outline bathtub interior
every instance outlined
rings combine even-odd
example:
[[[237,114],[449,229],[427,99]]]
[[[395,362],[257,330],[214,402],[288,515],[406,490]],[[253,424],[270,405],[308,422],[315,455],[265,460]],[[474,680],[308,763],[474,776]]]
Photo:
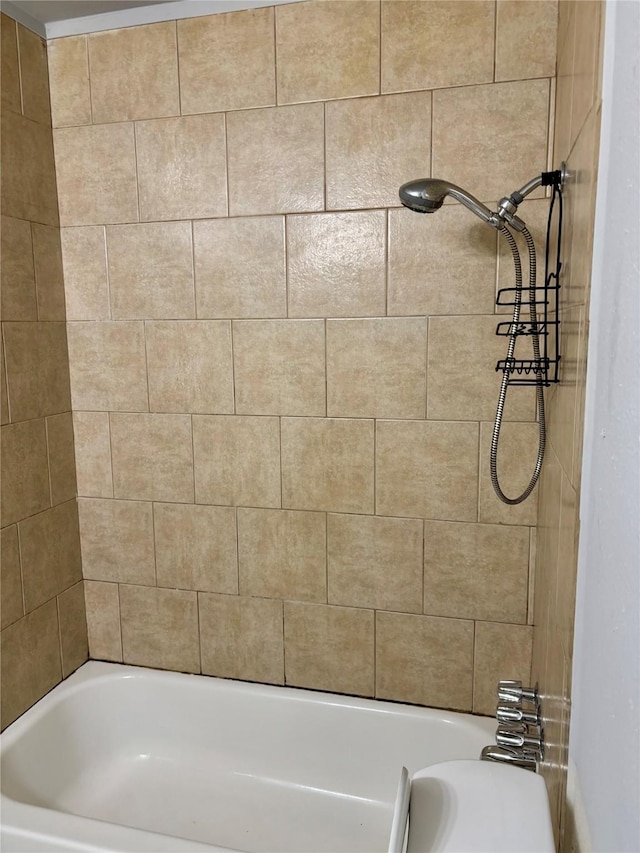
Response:
[[[247,851],[386,851],[399,775],[403,764],[411,773],[439,761],[475,757],[491,736],[492,722],[459,714],[311,692],[89,662],[3,734],[2,794],[9,800],[39,808],[232,849]]]

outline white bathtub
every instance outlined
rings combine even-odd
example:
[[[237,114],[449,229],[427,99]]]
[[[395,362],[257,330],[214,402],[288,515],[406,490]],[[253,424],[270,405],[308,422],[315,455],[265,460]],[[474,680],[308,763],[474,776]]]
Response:
[[[477,758],[482,747],[492,741],[496,721],[462,714],[306,691],[94,662],[89,662],[17,720],[2,734],[2,851],[146,851],[150,853],[223,850],[262,851],[344,851],[370,853],[387,850],[398,780],[403,764],[412,773],[433,763],[460,758]]]

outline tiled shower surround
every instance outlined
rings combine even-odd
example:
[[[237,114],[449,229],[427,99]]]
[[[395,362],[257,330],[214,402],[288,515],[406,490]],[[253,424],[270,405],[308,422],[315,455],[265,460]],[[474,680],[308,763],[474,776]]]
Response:
[[[2,724],[3,728],[88,658],[79,536],[64,293],[48,83],[46,47],[41,38],[3,14],[1,18],[2,54],[2,245],[1,307],[2,311],[2,506],[1,510],[2,616]]]
[[[494,366],[505,345],[495,334],[495,286],[509,284],[509,258],[497,248],[496,234],[453,203],[431,218],[401,209],[396,191],[403,181],[431,174],[454,180],[490,204],[548,166],[555,65],[556,5],[552,2],[343,2],[332,0],[245,11],[54,40],[49,48],[55,152],[62,237],[83,567],[91,657],[491,713],[497,677],[529,678],[533,620],[531,559],[537,499],[509,509],[494,498],[488,476],[488,449],[498,387]],[[506,487],[514,492],[527,482],[536,455],[533,390],[516,388],[510,396],[500,461]],[[539,231],[548,203],[541,197],[527,202],[525,213]]]

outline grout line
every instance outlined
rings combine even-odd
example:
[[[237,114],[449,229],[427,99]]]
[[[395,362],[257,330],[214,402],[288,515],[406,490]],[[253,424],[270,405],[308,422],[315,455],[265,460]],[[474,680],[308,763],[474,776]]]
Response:
[[[323,105],[323,210],[328,211],[327,175],[327,101]]]
[[[147,395],[147,413],[151,413],[150,402],[149,374],[148,361],[146,326],[148,321],[143,319],[142,325],[145,361],[145,371]]]
[[[479,523],[481,519],[481,493],[482,471],[482,449],[481,445],[482,427],[482,422],[478,422],[478,453],[477,482],[477,516],[476,521]]]
[[[91,65],[89,45],[90,34],[85,34],[86,57],[87,63],[87,83],[89,92],[90,114],[90,126],[94,126],[94,114],[93,95],[91,81]]]
[[[193,503],[196,504],[196,488],[195,481],[196,477],[195,454],[194,436],[193,421],[193,414],[189,414],[189,424],[191,440],[192,464],[193,486]]]
[[[202,675],[202,641],[201,626],[200,615],[200,591],[196,590],[196,617],[197,629],[198,649],[199,671]]]
[[[285,318],[289,318],[289,240],[288,215],[282,215],[283,223],[284,250],[285,294]]]
[[[120,659],[123,663],[125,662],[124,657],[123,630],[122,632],[122,613],[120,593],[120,583],[116,583],[117,593],[118,620],[119,632]]]
[[[283,473],[283,464],[282,441],[282,416],[278,416],[279,450],[279,457],[280,479],[280,509],[284,508],[284,496]]]
[[[198,314],[197,284],[195,270],[196,270],[195,261],[195,237],[194,222],[192,219],[190,222],[191,256],[192,270],[193,296],[193,315],[194,319],[199,319]]]
[[[24,115],[24,100],[23,91],[22,68],[18,22],[13,19],[13,24],[15,35],[17,62],[18,77],[20,101],[20,112],[23,117]]]
[[[328,390],[329,386],[328,365],[328,328],[327,330],[328,321],[326,317],[323,322],[324,338],[324,376],[325,380],[324,384],[325,396],[325,410],[324,417],[329,417],[328,412]]]
[[[282,610],[281,609],[282,619],[282,635],[283,657],[283,685],[287,685],[287,671],[286,652],[285,629],[285,604],[284,600],[281,600],[281,604]]]
[[[61,676],[64,680],[64,662],[62,642],[62,632],[60,614],[59,595],[54,596],[56,604],[56,612],[58,627],[59,653],[60,664],[61,670]]]
[[[379,72],[378,77],[379,89],[378,94],[382,96],[382,62],[383,52],[382,48],[383,34],[382,0],[379,0],[379,13],[378,24],[379,30],[378,34],[379,48],[378,54],[379,58]]]
[[[329,539],[328,535],[329,519],[329,511],[324,511],[325,523],[325,602],[323,603],[329,604],[329,556],[328,547]]]
[[[234,512],[235,528],[235,543],[236,565],[237,594],[241,596],[240,571],[239,544],[239,537],[240,533],[239,528],[239,521],[238,506],[233,507]]]
[[[26,604],[24,590],[24,576],[22,562],[22,547],[19,522],[15,522],[16,530],[16,534],[18,546],[19,565],[21,590],[22,613],[19,618],[23,618],[26,613]]]
[[[115,479],[114,474],[112,436],[111,421],[112,413],[108,411],[108,428],[109,436],[110,458],[111,482],[112,495],[112,499],[116,499],[115,492]]]
[[[477,620],[473,620],[472,650],[471,695],[471,713],[474,713],[475,709],[476,695],[476,642]]]
[[[277,56],[278,52],[277,47],[277,7],[273,7],[273,43],[274,65],[274,105],[278,107],[278,65]]]
[[[389,317],[389,262],[390,230],[390,221],[389,210],[388,208],[384,210],[385,218],[385,229],[384,254],[384,277],[385,299],[385,317]]]
[[[237,415],[237,406],[236,381],[235,358],[234,335],[234,331],[235,321],[228,321],[230,330],[231,369],[232,395],[232,406],[233,410],[232,414]]]
[[[231,205],[230,190],[229,150],[228,139],[228,112],[222,112],[223,118],[224,139],[225,147],[225,177],[226,199],[226,215],[223,217],[214,217],[220,219],[229,218]]]
[[[421,611],[423,615],[426,615],[425,586],[425,572],[426,568],[425,563],[425,554],[426,532],[426,519],[422,519],[422,586]]]
[[[107,225],[102,225],[104,245],[105,259],[105,272],[107,289],[108,311],[109,316],[108,319],[113,321],[113,316],[111,296],[110,274],[109,269],[109,255],[107,235]]]
[[[433,177],[434,156],[434,113],[435,103],[433,90],[430,93],[430,134],[429,157],[429,173],[430,177]]]
[[[155,501],[151,501],[152,521],[153,542],[154,558],[154,577],[155,587],[158,587],[157,559],[156,534],[155,511]]]
[[[377,428],[378,420],[374,418],[373,423],[373,515],[377,515],[377,468],[376,464],[377,454]]]
[[[136,177],[136,193],[137,215],[137,222],[141,223],[140,208],[140,184],[138,164],[137,143],[137,121],[132,122],[133,128],[134,157]]]
[[[51,470],[51,456],[49,436],[49,431],[48,416],[43,417],[45,432],[45,438],[47,458],[47,463],[49,486],[49,492],[50,508],[53,507],[53,494]]]
[[[177,82],[178,96],[178,115],[182,117],[182,98],[181,87],[180,64],[179,38],[178,27],[178,20],[175,21],[176,51]]]
[[[497,0],[494,0],[493,9],[493,59],[492,82],[496,84],[497,64],[497,41],[498,35],[497,12]]]

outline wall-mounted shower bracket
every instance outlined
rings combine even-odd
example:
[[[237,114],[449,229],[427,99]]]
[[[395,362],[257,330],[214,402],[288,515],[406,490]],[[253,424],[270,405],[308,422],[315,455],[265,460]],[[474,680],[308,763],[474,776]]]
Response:
[[[504,211],[504,217],[517,231],[517,218],[513,214],[525,196],[539,186],[552,186],[552,194],[547,225],[545,252],[545,284],[524,290],[520,288],[503,288],[498,291],[496,304],[501,307],[527,304],[541,307],[535,323],[519,323],[514,327],[513,323],[503,322],[497,324],[496,334],[516,337],[538,335],[541,345],[540,357],[536,359],[505,358],[497,362],[495,370],[507,375],[509,385],[521,386],[540,385],[548,386],[559,381],[559,295],[560,285],[559,281],[562,264],[560,258],[563,214],[561,189],[567,174],[564,162],[561,169],[550,172],[544,172],[507,198],[500,200],[498,215]]]

